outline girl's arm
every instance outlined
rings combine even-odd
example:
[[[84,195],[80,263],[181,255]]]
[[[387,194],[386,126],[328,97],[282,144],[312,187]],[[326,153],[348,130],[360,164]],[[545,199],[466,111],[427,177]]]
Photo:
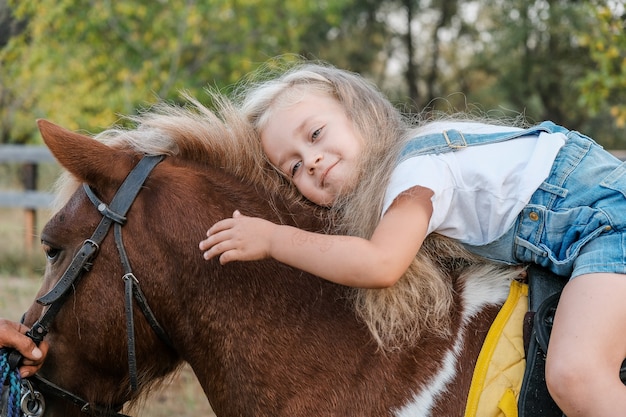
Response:
[[[219,255],[221,264],[237,260],[256,260],[270,257],[284,263],[337,283],[350,286],[366,288],[381,288],[391,286],[403,275],[423,243],[432,212],[431,190],[420,187],[414,187],[399,196],[385,214],[369,240],[356,237],[320,234],[304,231],[294,227],[275,224],[265,220],[243,216],[236,211],[231,219],[222,220],[209,229],[206,239],[199,244],[206,260]]]

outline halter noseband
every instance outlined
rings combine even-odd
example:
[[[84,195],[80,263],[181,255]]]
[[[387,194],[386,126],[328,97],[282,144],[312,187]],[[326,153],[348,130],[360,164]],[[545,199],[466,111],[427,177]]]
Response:
[[[26,334],[38,345],[49,331],[50,326],[66,300],[70,289],[76,285],[84,273],[90,270],[100,246],[113,224],[115,241],[124,271],[123,279],[125,283],[125,305],[127,332],[130,387],[133,392],[137,389],[137,365],[135,351],[133,304],[133,297],[154,331],[167,346],[173,349],[172,343],[152,312],[133,272],[123,244],[121,228],[126,222],[126,215],[150,173],[163,159],[163,155],[144,156],[128,175],[116,193],[109,205],[102,202],[87,184],[83,184],[84,191],[103,217],[91,237],[85,241],[57,283],[49,292],[38,299],[37,303],[49,307]],[[95,412],[99,415],[123,417],[127,416],[90,403],[35,374],[32,381],[25,383],[27,392],[23,395],[32,398],[40,396],[39,392],[33,390],[30,384],[36,385],[39,390],[63,398],[80,407],[81,411],[91,413]],[[22,358],[16,350],[10,353],[10,361],[17,365]],[[121,406],[115,408],[119,411]]]

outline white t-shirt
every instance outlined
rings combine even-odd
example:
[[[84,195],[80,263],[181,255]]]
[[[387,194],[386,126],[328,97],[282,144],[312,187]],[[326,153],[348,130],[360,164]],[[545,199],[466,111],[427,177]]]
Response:
[[[536,190],[547,177],[558,152],[565,142],[566,136],[561,133],[550,134],[543,132],[538,135],[518,138],[502,142],[468,147],[454,152],[413,157],[402,162],[395,168],[386,192],[382,213],[384,214],[399,194],[415,186],[425,187],[433,191],[433,212],[428,229],[428,233],[436,232],[471,245],[483,245],[496,240],[508,230]],[[477,123],[459,122],[437,122],[429,125],[420,134],[440,133],[444,130],[455,129],[464,133],[487,133],[515,131],[521,129]]]

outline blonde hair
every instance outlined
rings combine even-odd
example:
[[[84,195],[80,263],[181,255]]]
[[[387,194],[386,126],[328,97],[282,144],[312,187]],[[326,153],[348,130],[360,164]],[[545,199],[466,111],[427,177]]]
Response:
[[[339,198],[328,213],[334,226],[327,232],[370,238],[380,219],[385,190],[403,143],[413,135],[415,126],[371,83],[359,75],[324,64],[314,63],[297,63],[273,79],[246,79],[239,92],[239,107],[259,134],[271,116],[274,104],[295,88],[298,94],[305,92],[321,92],[337,99],[365,143],[356,189]],[[381,348],[390,349],[415,342],[424,330],[439,335],[448,335],[454,293],[452,276],[463,266],[476,263],[477,259],[455,241],[438,235],[431,235],[426,240],[405,274],[394,286],[384,289],[353,289],[351,298],[357,313],[367,325]],[[295,194],[294,186],[284,180]]]

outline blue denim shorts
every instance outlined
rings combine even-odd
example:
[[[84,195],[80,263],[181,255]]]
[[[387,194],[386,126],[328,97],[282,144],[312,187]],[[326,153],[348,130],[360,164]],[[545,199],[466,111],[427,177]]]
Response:
[[[558,153],[549,176],[534,194],[513,225],[505,235],[488,245],[477,247],[468,247],[471,251],[490,259],[511,264],[526,263],[536,263],[559,275],[573,277],[583,274],[601,272],[626,273],[626,165],[606,151],[591,139],[575,131],[569,131],[566,143]]]

